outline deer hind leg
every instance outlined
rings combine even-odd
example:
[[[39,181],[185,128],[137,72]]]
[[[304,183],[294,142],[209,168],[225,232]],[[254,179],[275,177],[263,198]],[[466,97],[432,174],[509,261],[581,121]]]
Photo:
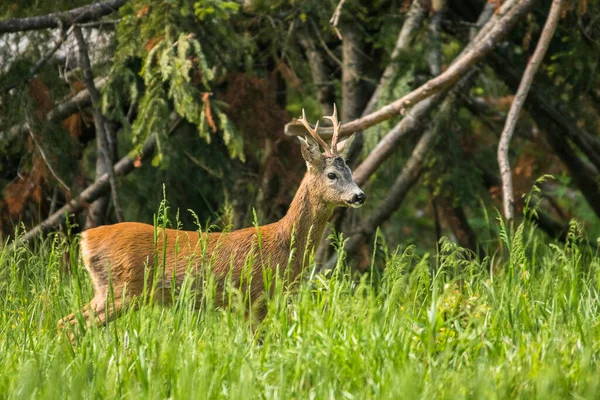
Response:
[[[109,299],[108,304],[105,296],[96,296],[92,301],[83,307],[80,313],[73,313],[61,319],[58,323],[58,328],[59,332],[68,332],[71,342],[74,342],[77,336],[93,325],[102,326],[106,325],[109,321],[113,320],[123,308],[123,301],[121,298]]]
[[[109,321],[115,318],[122,309],[123,299],[120,297],[121,291],[114,290],[109,296],[109,283],[106,277],[106,272],[98,268],[97,262],[86,263],[93,284],[95,297],[77,313],[73,313],[61,319],[58,324],[58,331],[68,331],[72,344],[76,337],[94,324],[98,326],[103,326]]]

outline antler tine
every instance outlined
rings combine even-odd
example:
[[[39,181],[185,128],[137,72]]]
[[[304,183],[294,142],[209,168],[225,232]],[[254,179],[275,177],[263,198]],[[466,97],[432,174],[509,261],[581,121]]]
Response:
[[[331,151],[333,155],[337,155],[337,143],[339,135],[339,130],[341,126],[341,122],[338,121],[336,104],[334,102],[333,107],[333,114],[330,116],[325,116],[324,118],[328,119],[332,122],[333,126],[333,134],[331,144]]]
[[[302,108],[302,117],[298,121],[302,123],[312,137],[322,146],[325,151],[325,155],[331,157],[333,155],[328,147],[326,142],[318,135],[318,120],[314,129],[310,127],[306,119],[305,112]]]

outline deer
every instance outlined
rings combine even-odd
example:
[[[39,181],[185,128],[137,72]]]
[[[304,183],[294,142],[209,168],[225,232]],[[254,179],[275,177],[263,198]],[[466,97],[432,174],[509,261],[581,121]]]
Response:
[[[309,257],[320,240],[329,218],[337,206],[359,208],[365,203],[366,195],[353,180],[352,173],[345,160],[351,138],[338,143],[341,124],[334,104],[332,115],[323,117],[330,120],[333,126],[333,134],[330,147],[318,134],[318,121],[312,129],[303,110],[299,121],[309,134],[297,137],[307,170],[285,216],[271,224],[228,232],[204,232],[157,228],[156,238],[154,225],[132,222],[125,222],[93,228],[81,233],[80,249],[81,257],[92,281],[94,297],[80,312],[87,327],[94,322],[102,326],[119,315],[121,310],[141,295],[153,277],[158,281],[151,282],[162,294],[162,304],[166,304],[173,294],[179,290],[188,270],[201,277],[201,272],[208,262],[215,280],[220,288],[227,278],[239,283],[244,273],[250,273],[249,283],[243,287],[251,305],[259,304],[254,315],[259,323],[266,316],[267,308],[260,300],[265,296],[264,268],[285,279],[285,285],[294,284],[309,264]],[[75,327],[80,317],[73,313],[58,321],[59,331]],[[248,254],[255,252],[255,261],[250,271],[244,272]],[[164,268],[163,274],[156,274],[156,268]],[[297,251],[292,252],[292,244]]]

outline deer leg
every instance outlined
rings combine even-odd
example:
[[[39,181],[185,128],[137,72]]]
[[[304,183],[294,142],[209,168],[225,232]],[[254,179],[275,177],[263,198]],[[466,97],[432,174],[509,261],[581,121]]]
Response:
[[[100,326],[106,325],[106,323],[114,319],[123,307],[123,302],[121,298],[117,298],[107,304],[105,297],[95,298],[81,309],[81,314],[84,324],[81,328],[85,327],[88,328],[94,323]],[[73,313],[61,319],[58,323],[58,328],[59,332],[66,331],[68,330],[70,339],[72,344],[77,336],[75,331],[76,327],[79,323],[79,313]]]

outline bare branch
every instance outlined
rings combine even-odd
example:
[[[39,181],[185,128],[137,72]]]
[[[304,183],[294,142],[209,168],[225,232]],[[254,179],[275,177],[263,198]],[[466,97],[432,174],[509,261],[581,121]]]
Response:
[[[541,35],[533,55],[526,68],[506,120],[505,126],[500,138],[497,155],[502,182],[503,203],[504,215],[507,220],[514,220],[514,196],[513,192],[511,170],[508,155],[510,141],[513,135],[517,120],[520,112],[526,99],[535,75],[544,57],[550,42],[557,27],[561,12],[563,0],[553,0],[552,5]]]
[[[325,41],[321,35],[319,29],[314,22],[315,21],[310,20],[311,26],[312,27],[315,34],[315,35],[319,41],[319,43],[328,56],[339,66],[341,67],[342,63],[340,59],[331,51],[325,42]]]
[[[438,76],[430,80],[418,88],[399,99],[383,107],[377,111],[343,125],[340,130],[340,140],[350,135],[354,132],[360,131],[403,113],[418,102],[450,87],[474,65],[495,48],[496,44],[510,32],[516,25],[519,19],[529,11],[534,4],[536,0],[522,0],[511,9],[491,28],[487,34],[461,57],[454,62],[448,69]],[[298,136],[301,132],[296,121],[289,122],[285,129],[286,134]],[[321,137],[329,139],[332,133],[332,129],[323,128],[319,133]]]
[[[75,23],[83,23],[96,20],[119,9],[128,0],[109,0],[104,2],[99,2],[69,10],[57,12],[41,16],[22,18],[13,18],[0,21],[0,33],[16,32],[60,27],[60,20],[65,26],[69,26]]]
[[[572,147],[571,138],[585,132],[573,120],[553,106],[548,99],[549,96],[542,93],[537,93],[534,86],[530,92],[533,101],[528,102],[526,106],[533,115],[536,123],[545,134],[548,141],[554,151],[569,170],[575,184],[581,192],[590,206],[599,217],[600,215],[600,190],[598,184],[599,173],[600,169],[582,159],[577,151]],[[490,60],[496,71],[513,91],[519,86],[519,76],[508,64],[504,59],[494,55]]]
[[[114,161],[109,146],[108,135],[106,129],[107,120],[101,111],[101,100],[100,93],[94,85],[93,76],[86,44],[80,26],[74,26],[74,34],[78,44],[79,50],[79,59],[83,72],[85,85],[90,93],[93,109],[92,111],[96,129],[97,143],[98,152],[97,157],[102,157],[104,160],[104,168],[108,173],[111,190],[111,195],[116,215],[119,222],[124,222],[123,214],[120,206],[116,176],[114,170]]]
[[[27,126],[29,130],[30,136],[32,139],[50,172],[63,188],[68,192],[70,192],[70,188],[65,183],[56,173],[51,165],[48,160],[41,146],[37,140],[29,124],[27,122]]]
[[[331,23],[336,34],[341,41],[343,38],[337,27],[343,6],[346,0],[340,0],[340,1],[337,6],[334,13],[331,18],[329,22]]]

